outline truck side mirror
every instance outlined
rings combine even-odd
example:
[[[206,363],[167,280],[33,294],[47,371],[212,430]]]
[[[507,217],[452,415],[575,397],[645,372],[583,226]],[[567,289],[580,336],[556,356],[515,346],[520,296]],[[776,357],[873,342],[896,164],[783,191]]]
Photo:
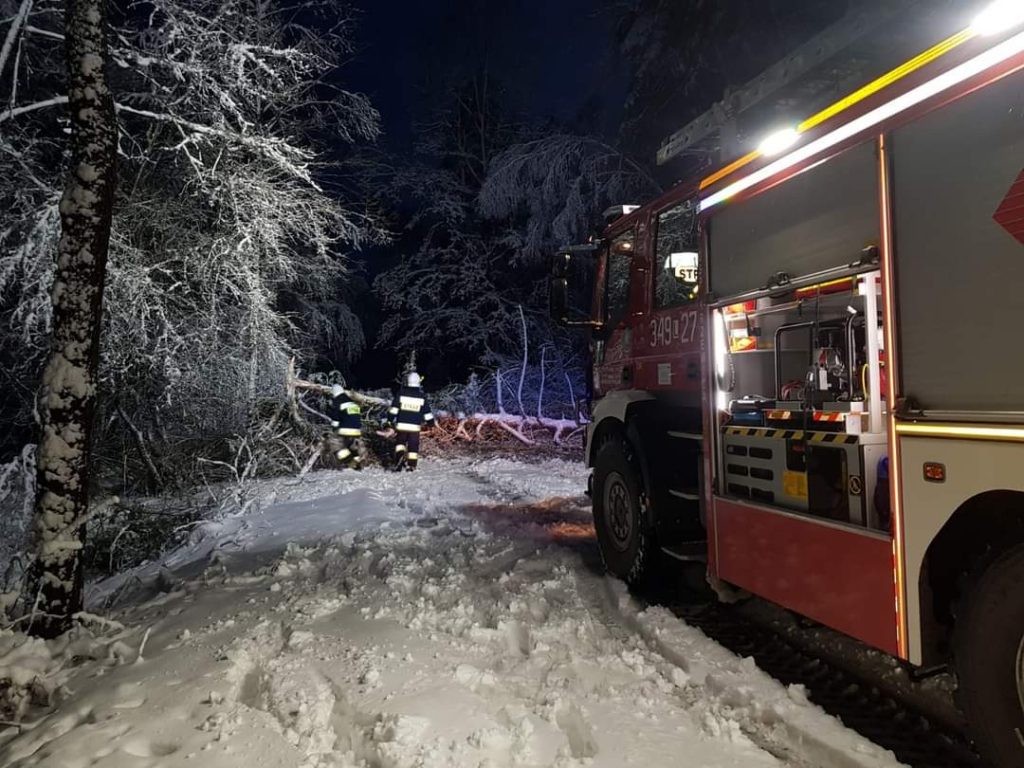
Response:
[[[570,296],[582,293],[586,287],[588,273],[592,272],[592,265],[576,257],[584,255],[593,258],[598,251],[598,245],[593,243],[570,246],[560,249],[553,258],[549,283],[549,315],[554,322],[565,327],[583,328],[581,327],[599,328],[604,324],[591,319],[583,320],[570,320]],[[578,285],[569,285],[578,281],[582,282]]]
[[[552,270],[549,285],[549,311],[551,319],[558,324],[566,324],[568,320],[568,268],[571,261],[571,253],[557,253],[552,262]]]

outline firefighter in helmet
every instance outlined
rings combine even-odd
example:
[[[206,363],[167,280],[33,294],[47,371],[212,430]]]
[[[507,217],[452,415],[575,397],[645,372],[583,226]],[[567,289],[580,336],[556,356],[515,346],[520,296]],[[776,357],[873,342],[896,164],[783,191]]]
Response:
[[[421,378],[417,372],[412,371],[406,374],[405,384],[397,392],[388,413],[388,423],[396,429],[398,437],[395,447],[395,471],[403,469],[409,471],[415,470],[419,457],[420,432],[423,428],[433,425],[434,417],[421,386]]]
[[[361,469],[363,448],[362,443],[362,419],[360,406],[350,398],[348,394],[340,384],[334,384],[331,391],[332,396],[330,409],[331,425],[340,438],[341,446],[336,455],[340,463],[344,466],[349,466],[355,469]]]

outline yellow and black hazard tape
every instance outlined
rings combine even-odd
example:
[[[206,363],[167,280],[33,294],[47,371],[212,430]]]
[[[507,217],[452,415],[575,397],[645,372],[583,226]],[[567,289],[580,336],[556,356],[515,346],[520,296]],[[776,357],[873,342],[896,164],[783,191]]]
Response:
[[[726,427],[725,431],[726,435],[735,436],[801,440],[812,442],[838,444],[856,444],[859,436],[842,433],[810,432],[810,431],[761,428],[733,427]]]

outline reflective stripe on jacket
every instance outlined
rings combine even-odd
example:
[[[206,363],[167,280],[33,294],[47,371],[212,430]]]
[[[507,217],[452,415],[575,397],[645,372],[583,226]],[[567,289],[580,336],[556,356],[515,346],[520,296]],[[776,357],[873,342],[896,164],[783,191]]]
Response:
[[[388,421],[394,425],[398,432],[419,432],[423,426],[431,424],[434,418],[429,405],[421,388],[404,386],[394,396],[389,412]]]
[[[361,436],[362,430],[361,407],[349,397],[347,393],[343,392],[336,397],[332,398],[330,412],[332,424],[338,435],[349,437]]]

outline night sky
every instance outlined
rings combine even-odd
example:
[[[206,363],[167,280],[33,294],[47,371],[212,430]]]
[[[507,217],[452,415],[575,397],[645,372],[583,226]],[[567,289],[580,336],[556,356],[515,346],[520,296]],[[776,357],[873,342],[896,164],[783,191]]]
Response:
[[[365,93],[381,113],[384,133],[381,149],[401,155],[413,153],[416,142],[416,124],[430,118],[432,108],[444,105],[450,87],[484,68],[503,91],[500,102],[514,120],[533,125],[555,122],[581,133],[616,135],[628,86],[628,70],[617,54],[611,15],[598,13],[593,0],[352,0],[357,13],[355,33],[358,49],[344,71],[345,87]],[[380,320],[375,307],[366,306],[363,319],[372,341],[353,369],[356,380],[381,387],[390,382],[398,364],[392,349],[376,346],[373,340]],[[362,266],[370,279],[394,260],[394,246],[363,253]]]
[[[414,122],[425,119],[432,103],[441,98],[446,86],[460,75],[486,66],[492,77],[504,87],[507,106],[523,121],[573,123],[584,107],[599,111],[601,125],[585,127],[600,130],[616,126],[627,85],[626,70],[616,55],[609,14],[597,12],[594,0],[354,0],[358,15],[356,33],[359,49],[346,71],[348,85],[369,95],[382,114],[386,146],[400,151],[411,146]]]

